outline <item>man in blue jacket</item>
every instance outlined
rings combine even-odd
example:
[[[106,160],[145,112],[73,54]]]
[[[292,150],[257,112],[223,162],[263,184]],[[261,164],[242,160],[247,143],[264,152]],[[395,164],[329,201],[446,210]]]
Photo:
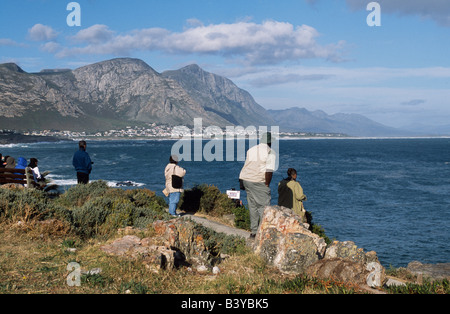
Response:
[[[73,165],[77,173],[78,184],[89,184],[89,175],[92,170],[92,162],[89,155],[86,151],[86,147],[87,145],[86,141],[79,141],[79,150],[74,154],[73,159]]]

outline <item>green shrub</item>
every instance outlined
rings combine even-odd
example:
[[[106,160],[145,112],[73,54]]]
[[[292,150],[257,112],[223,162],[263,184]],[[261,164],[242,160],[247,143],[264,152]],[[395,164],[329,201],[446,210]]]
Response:
[[[424,282],[425,283],[421,285],[410,283],[408,283],[404,286],[391,286],[387,288],[388,292],[394,294],[450,294],[450,283],[448,280],[444,279],[445,280],[432,282],[428,281]]]
[[[238,236],[228,235],[214,231],[199,224],[195,224],[195,231],[201,235],[204,240],[205,245],[209,253],[214,256],[218,256],[222,253],[227,254],[243,253],[246,249],[246,243],[244,239]]]
[[[72,224],[76,233],[83,237],[91,237],[98,234],[101,235],[108,234],[120,228],[130,226],[134,226],[140,228],[144,228],[154,221],[162,219],[168,219],[169,215],[165,211],[161,199],[156,197],[155,193],[148,190],[131,190],[127,191],[119,189],[113,189],[109,188],[100,193],[101,189],[97,189],[94,195],[90,195],[87,201],[81,206],[76,206],[71,209],[72,217]],[[77,200],[74,204],[78,204]]]
[[[187,190],[186,190],[182,193],[178,207],[182,210],[186,211],[187,212],[198,212],[200,209],[200,202],[202,197],[204,193],[201,186],[195,186],[194,188]]]
[[[126,192],[135,205],[139,207],[158,206],[162,210],[167,207],[167,205],[164,198],[160,196],[156,196],[155,192],[151,191],[147,189],[140,189],[136,190],[130,190],[126,191]]]
[[[164,198],[156,196],[154,192],[146,189],[128,190],[109,188],[105,182],[97,181],[86,185],[79,185],[72,187],[59,197],[55,199],[49,198],[45,192],[32,189],[0,189],[0,220],[21,220],[25,221],[33,219],[43,220],[53,218],[67,222],[76,234],[85,238],[100,235],[105,235],[127,226],[134,226],[140,228],[144,228],[154,221],[159,220],[170,219],[165,210],[166,206]]]
[[[77,234],[84,238],[91,237],[95,235],[100,233],[100,228],[105,222],[107,217],[110,213],[110,209],[108,204],[108,207],[103,207],[108,203],[108,199],[102,202],[95,200],[90,200],[80,207],[76,207],[71,210],[72,214],[72,226]]]
[[[274,293],[271,291],[281,291],[285,293],[296,294],[309,293],[313,291],[317,293],[328,294],[355,294],[357,292],[351,284],[347,284],[330,279],[324,280],[302,274],[290,279],[276,281],[272,279],[266,280],[264,284],[254,292],[259,294],[270,293]]]
[[[110,285],[114,283],[114,280],[101,274],[87,274],[81,276],[81,283],[82,285],[86,285],[94,288],[101,289],[107,288]]]
[[[236,207],[233,209],[233,213],[235,216],[235,227],[238,228],[249,231],[251,230],[250,217],[249,209],[244,206],[238,206],[240,207]]]
[[[225,193],[221,193],[219,189],[215,186],[203,185],[199,185],[190,190],[186,190],[182,195],[180,203],[179,208],[188,212],[200,212],[216,217],[220,217],[224,215],[233,213],[234,204],[228,197]]]
[[[89,200],[101,196],[110,189],[105,181],[95,181],[86,185],[82,184],[77,185],[70,188],[63,194],[59,197],[58,201],[62,206],[69,207],[82,206]]]
[[[43,191],[31,189],[0,189],[0,219],[3,220],[7,219],[14,220],[23,220],[27,221],[33,219],[49,215],[48,204],[50,200]]]
[[[122,283],[120,286],[120,292],[122,293],[126,293],[131,292],[135,294],[146,294],[148,293],[150,289],[145,285],[139,282],[135,282],[134,280],[129,281],[131,282]]]
[[[226,194],[220,192],[218,188],[214,186],[208,186],[204,185],[202,189],[203,191],[203,195],[200,201],[200,211],[215,216],[219,217],[227,214],[231,214],[234,207],[233,203]]]
[[[306,211],[306,214],[307,222],[310,226],[309,230],[324,239],[327,245],[331,244],[332,242],[330,238],[325,234],[325,231],[323,227],[317,224],[314,224],[312,216],[312,213],[308,211]]]

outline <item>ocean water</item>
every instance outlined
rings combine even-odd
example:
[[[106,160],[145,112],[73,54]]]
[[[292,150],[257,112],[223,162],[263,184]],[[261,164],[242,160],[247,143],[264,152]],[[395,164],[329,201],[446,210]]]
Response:
[[[404,267],[410,262],[415,260],[425,263],[450,263],[450,138],[431,139],[315,139],[281,140],[278,147],[280,164],[272,183],[272,205],[277,203],[277,183],[285,176],[288,168],[296,168],[299,174],[299,180],[309,200],[305,204],[306,209],[312,213],[314,222],[322,226],[329,238],[341,241],[352,241],[367,251],[376,251],[380,262],[385,266]],[[163,173],[175,141],[144,140],[140,141],[88,141],[88,151],[95,165],[90,180],[105,180],[113,187],[125,182],[134,185],[117,188],[147,188],[161,194],[164,187],[164,177]],[[76,183],[76,175],[71,163],[73,154],[77,149],[77,142],[57,143],[16,144],[0,146],[0,153],[17,157],[38,158],[41,171],[51,171],[50,178],[64,190]],[[183,161],[179,164],[188,171],[185,181],[186,189],[202,183],[214,185],[224,192],[231,188],[239,189],[238,177],[244,161],[203,162]],[[246,195],[244,191],[241,197],[246,204]]]

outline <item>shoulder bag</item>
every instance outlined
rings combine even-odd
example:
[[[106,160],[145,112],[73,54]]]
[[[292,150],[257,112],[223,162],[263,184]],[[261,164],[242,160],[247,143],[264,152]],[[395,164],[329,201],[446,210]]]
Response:
[[[174,169],[172,177],[172,187],[175,189],[181,189],[183,185],[183,181],[182,177],[175,175],[175,171],[177,166],[175,166]]]

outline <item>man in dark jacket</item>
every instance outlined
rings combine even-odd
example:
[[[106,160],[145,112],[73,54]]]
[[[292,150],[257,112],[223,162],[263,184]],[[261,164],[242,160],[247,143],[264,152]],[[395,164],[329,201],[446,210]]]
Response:
[[[286,178],[288,179],[284,179],[279,183],[278,188],[279,197],[278,198],[278,205],[281,206],[291,209],[293,208],[293,194],[292,190],[288,187],[288,183],[290,182],[290,178]]]
[[[86,151],[87,143],[84,141],[79,141],[79,150],[74,154],[73,159],[73,165],[77,173],[78,184],[89,184],[89,175],[92,170],[92,162],[89,155]]]

